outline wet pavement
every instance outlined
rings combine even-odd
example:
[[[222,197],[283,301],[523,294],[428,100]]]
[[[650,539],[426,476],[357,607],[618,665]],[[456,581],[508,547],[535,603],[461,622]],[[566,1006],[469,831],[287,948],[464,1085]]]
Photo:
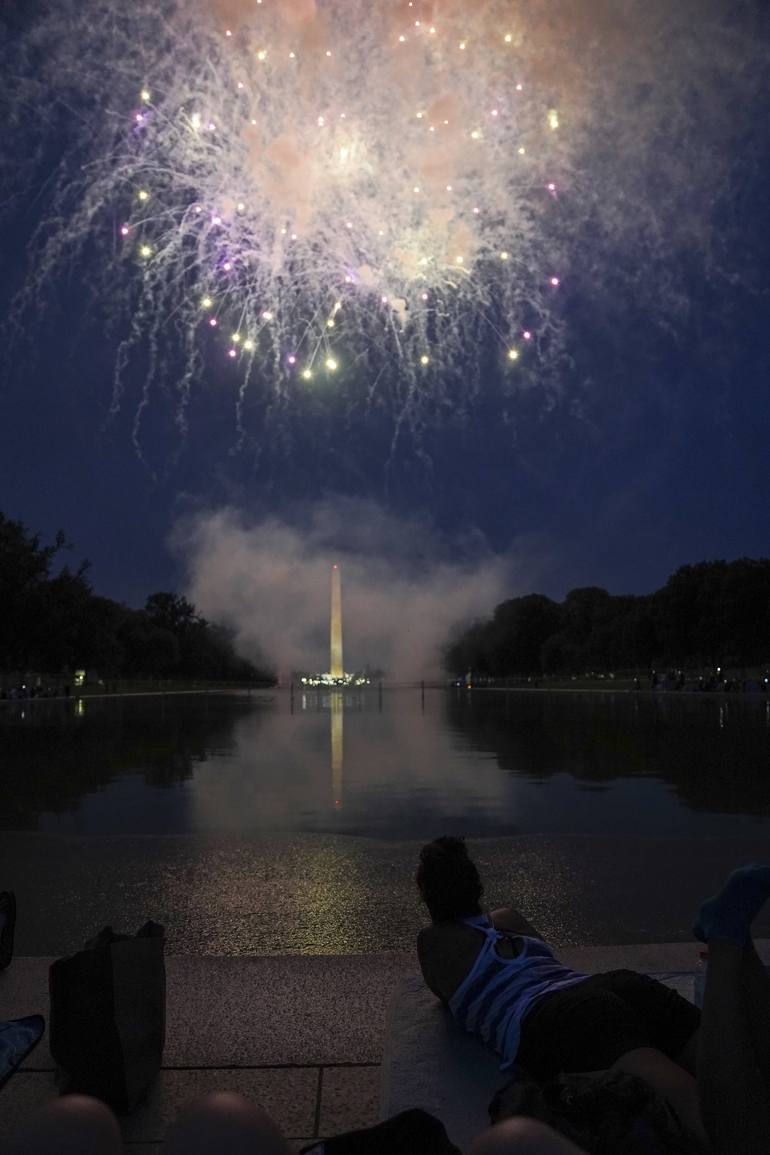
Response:
[[[132,933],[149,917],[165,925],[169,954],[237,956],[355,954],[411,950],[425,916],[412,882],[421,843],[322,834],[130,836],[66,836],[4,831],[0,845],[0,887],[16,890],[19,904],[16,950],[21,955],[58,955],[72,952],[106,923]],[[770,859],[770,846],[762,831],[756,837],[696,839],[582,835],[539,835],[467,840],[486,885],[485,901],[491,907],[516,904],[550,942],[566,946],[691,941],[690,927],[700,900],[717,889],[728,870],[744,862]],[[755,927],[757,936],[770,936],[770,914],[762,914]]]

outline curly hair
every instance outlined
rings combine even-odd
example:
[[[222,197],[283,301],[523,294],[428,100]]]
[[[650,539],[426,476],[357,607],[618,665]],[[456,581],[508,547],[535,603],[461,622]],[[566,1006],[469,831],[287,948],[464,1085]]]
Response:
[[[427,844],[422,848],[415,880],[434,923],[457,918],[473,916],[481,913],[479,901],[483,893],[483,886],[475,864],[469,857],[463,837],[442,836]]]

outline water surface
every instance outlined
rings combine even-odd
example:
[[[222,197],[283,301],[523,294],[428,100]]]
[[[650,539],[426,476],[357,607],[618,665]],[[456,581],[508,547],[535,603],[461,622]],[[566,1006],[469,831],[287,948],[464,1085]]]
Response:
[[[770,856],[770,704],[763,698],[678,695],[391,690],[363,692],[219,694],[0,703],[0,885],[15,885],[35,912],[20,935],[32,953],[53,953],[91,921],[151,913],[175,928],[179,949],[247,953],[405,948],[422,918],[410,881],[420,843],[443,832],[463,833],[505,902],[513,885],[558,941],[637,941],[684,936],[692,902],[734,861]],[[514,862],[518,879],[507,883]]]
[[[362,692],[145,697],[0,704],[0,770],[4,787],[0,801],[0,828],[83,834],[168,834],[289,830],[349,833],[382,838],[421,838],[445,829],[475,836],[545,833],[632,833],[733,836],[766,824],[770,810],[770,701],[751,698],[513,692],[374,690]]]

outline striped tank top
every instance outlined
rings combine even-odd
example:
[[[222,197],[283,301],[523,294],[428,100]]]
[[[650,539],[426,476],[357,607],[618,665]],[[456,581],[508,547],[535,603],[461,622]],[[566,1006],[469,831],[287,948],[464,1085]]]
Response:
[[[587,976],[563,966],[556,960],[547,944],[539,939],[496,930],[488,916],[481,915],[463,919],[462,923],[483,931],[485,938],[472,968],[450,1000],[449,1009],[457,1023],[470,1033],[478,1034],[504,1058],[500,1070],[509,1070],[514,1064],[519,1045],[522,1022],[526,1015],[543,996],[582,982]],[[496,945],[501,939],[515,937],[522,942],[521,952],[513,958],[504,958],[497,953]]]

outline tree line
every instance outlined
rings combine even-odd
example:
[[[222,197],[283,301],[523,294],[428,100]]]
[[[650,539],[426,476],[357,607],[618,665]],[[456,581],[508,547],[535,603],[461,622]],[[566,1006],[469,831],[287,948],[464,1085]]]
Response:
[[[662,588],[648,595],[613,595],[600,587],[575,588],[560,603],[538,593],[512,598],[497,605],[490,619],[478,621],[456,633],[445,648],[445,668],[458,677],[470,670],[477,676],[497,678],[675,667],[709,669],[735,669],[764,666],[770,662],[770,559],[742,558],[732,562],[714,561],[682,566],[672,574]]]
[[[273,681],[275,676],[240,657],[235,650],[232,633],[222,626],[205,620],[185,597],[168,591],[150,594],[143,609],[135,609],[94,593],[89,578],[87,561],[74,568],[57,565],[61,552],[70,545],[61,531],[48,546],[22,524],[0,513],[0,674],[27,673],[65,679],[77,669],[96,670],[102,679],[198,679],[238,681]]]

